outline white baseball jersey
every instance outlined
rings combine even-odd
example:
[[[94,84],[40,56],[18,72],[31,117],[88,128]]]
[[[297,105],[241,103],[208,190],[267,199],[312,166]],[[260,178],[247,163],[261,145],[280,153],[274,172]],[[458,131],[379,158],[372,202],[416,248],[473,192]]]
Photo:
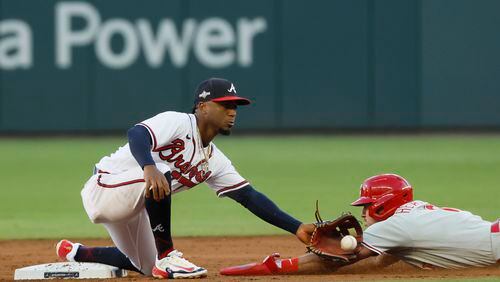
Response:
[[[422,201],[413,201],[398,208],[393,216],[384,221],[377,222],[366,229],[363,236],[363,245],[369,249],[379,254],[386,253],[393,255],[408,263],[424,268],[430,267],[457,268],[476,266],[485,266],[494,264],[500,254],[497,253],[500,247],[499,234],[495,232],[491,222],[485,221],[480,217],[469,212],[448,208],[439,208]]]
[[[81,192],[84,207],[91,221],[95,223],[102,223],[107,230],[116,246],[129,258],[135,267],[147,275],[151,275],[151,271],[156,259],[156,247],[147,212],[144,207],[145,203],[145,195],[143,171],[131,153],[127,144],[109,156],[102,158],[96,166],[99,172],[90,177]],[[172,176],[171,189],[173,193],[189,189],[204,181],[220,196],[227,192],[242,188],[249,183],[239,175],[229,160],[214,144],[210,143],[208,148],[202,148],[201,140],[194,115],[175,112],[163,112],[139,124],[148,130],[152,141],[152,156],[157,168],[163,173],[170,171]],[[208,169],[202,169],[206,164],[208,158]]]
[[[220,196],[226,192],[238,189],[249,184],[235,169],[228,158],[212,143],[210,143],[211,149],[203,148],[210,153],[208,164],[208,171],[203,171],[202,166],[205,161],[202,149],[201,140],[194,115],[190,114],[169,111],[157,115],[138,124],[145,127],[150,132],[152,143],[152,156],[155,163],[164,163],[168,165],[172,174],[172,183],[171,188],[174,193],[191,188],[204,181]],[[137,161],[133,158],[128,143],[114,153],[101,159],[96,166],[99,170],[114,174],[126,171],[138,166]]]

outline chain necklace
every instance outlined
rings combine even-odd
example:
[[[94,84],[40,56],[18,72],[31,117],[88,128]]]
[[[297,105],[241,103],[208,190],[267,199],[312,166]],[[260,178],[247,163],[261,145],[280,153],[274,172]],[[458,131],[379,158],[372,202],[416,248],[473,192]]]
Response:
[[[205,147],[204,149],[200,131],[197,125],[196,124],[197,134],[198,132],[199,150],[202,152],[203,158],[201,165],[202,171],[205,173],[207,173],[209,169],[209,163],[208,163],[211,152],[211,145],[209,144],[207,149],[205,151]]]

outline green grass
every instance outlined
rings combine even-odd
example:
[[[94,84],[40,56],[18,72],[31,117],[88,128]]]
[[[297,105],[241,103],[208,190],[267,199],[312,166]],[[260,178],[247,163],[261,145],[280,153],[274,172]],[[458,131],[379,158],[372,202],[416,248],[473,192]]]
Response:
[[[425,200],[437,205],[456,207],[478,214],[489,221],[499,217],[498,202],[500,195],[500,135],[472,136],[455,135],[451,136],[392,136],[386,137],[350,136],[219,137],[216,143],[226,154],[244,177],[251,181],[252,185],[270,197],[282,208],[303,221],[313,221],[314,203],[319,198],[321,211],[324,218],[335,217],[343,211],[351,211],[359,215],[359,210],[348,205],[357,197],[360,183],[368,176],[384,172],[394,172],[404,176],[415,186],[415,198]],[[33,138],[11,139],[0,139],[0,153],[1,159],[0,238],[106,237],[106,233],[102,226],[90,224],[83,209],[79,193],[81,188],[91,173],[93,166],[101,157],[110,153],[125,142],[125,138]],[[283,232],[263,222],[229,199],[218,199],[207,186],[203,185],[175,195],[173,199],[173,235],[178,236],[217,235],[283,234]]]

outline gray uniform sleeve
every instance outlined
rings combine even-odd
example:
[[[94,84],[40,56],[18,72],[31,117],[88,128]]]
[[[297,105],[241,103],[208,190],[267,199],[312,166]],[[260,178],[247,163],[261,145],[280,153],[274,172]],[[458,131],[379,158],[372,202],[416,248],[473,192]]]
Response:
[[[393,216],[387,220],[375,223],[366,229],[363,234],[363,245],[374,252],[380,254],[395,249],[407,248],[412,246],[412,240],[409,234],[406,230],[404,222],[398,217]]]

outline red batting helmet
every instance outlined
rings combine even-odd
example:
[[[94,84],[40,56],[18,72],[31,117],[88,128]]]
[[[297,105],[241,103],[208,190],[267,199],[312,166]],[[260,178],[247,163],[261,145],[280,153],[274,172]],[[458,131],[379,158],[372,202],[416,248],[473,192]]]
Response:
[[[368,210],[368,215],[378,221],[382,221],[393,215],[397,208],[406,203],[413,201],[413,190],[411,185],[407,180],[400,176],[395,174],[383,174],[379,175],[373,176],[364,181],[360,189],[360,197],[350,205],[355,206],[360,206],[369,205]]]

